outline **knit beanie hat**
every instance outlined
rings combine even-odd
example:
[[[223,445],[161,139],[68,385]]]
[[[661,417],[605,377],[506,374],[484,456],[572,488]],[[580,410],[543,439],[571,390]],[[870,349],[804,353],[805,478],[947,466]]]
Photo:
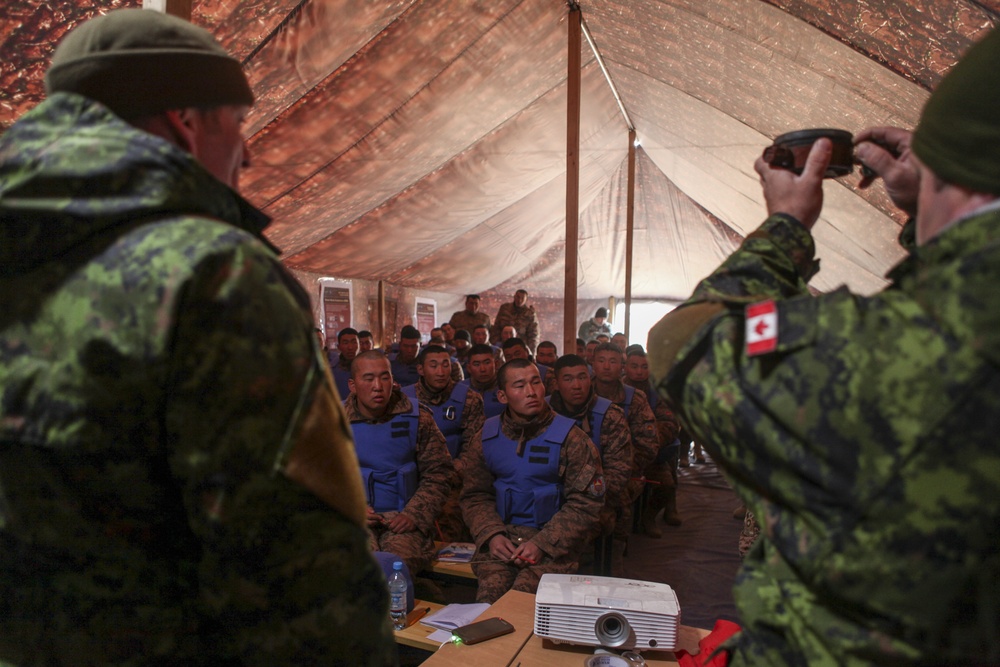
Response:
[[[173,109],[191,107],[210,108],[222,105],[252,105],[254,98],[239,62],[230,56],[209,32],[177,17],[151,10],[122,9],[94,18],[71,31],[56,49],[45,77],[47,93],[74,92],[101,102],[126,120]]]
[[[995,30],[973,47],[942,80],[933,92],[923,110],[920,121],[912,139],[911,148],[920,160],[944,180],[980,192],[1000,195],[1000,30]]]

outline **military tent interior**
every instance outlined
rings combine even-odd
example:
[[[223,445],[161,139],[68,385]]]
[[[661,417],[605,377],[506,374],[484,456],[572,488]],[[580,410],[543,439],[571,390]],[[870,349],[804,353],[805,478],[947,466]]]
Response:
[[[148,0],[212,31],[243,64],[258,99],[246,127],[253,163],[242,178],[243,195],[275,219],[266,233],[319,306],[321,277],[343,280],[353,292],[352,324],[369,329],[380,292],[387,300],[386,342],[413,318],[418,296],[436,302],[439,322],[462,307],[462,294],[480,291],[491,314],[519,287],[526,288],[540,315],[542,337],[562,343],[566,273],[567,145],[571,21],[581,16],[578,231],[576,326],[597,307],[625,296],[628,192],[634,194],[631,300],[682,300],[765,216],[754,160],[776,135],[801,128],[834,127],[856,131],[871,125],[913,126],[930,91],[966,49],[998,22],[1000,0],[521,0]],[[859,191],[856,174],[827,184],[824,215],[815,231],[823,267],[811,286],[825,292],[843,284],[866,294],[884,286],[884,274],[903,254],[895,241],[902,222],[879,186]],[[140,6],[142,0],[19,0],[5,3],[0,42],[0,132],[44,97],[42,78],[52,50],[68,30],[92,16],[119,7]],[[629,178],[629,144],[634,146],[634,181]]]

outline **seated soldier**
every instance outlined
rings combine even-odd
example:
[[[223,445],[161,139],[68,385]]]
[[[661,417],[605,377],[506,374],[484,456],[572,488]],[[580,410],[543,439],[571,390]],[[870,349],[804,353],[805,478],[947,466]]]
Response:
[[[654,523],[659,510],[664,510],[663,521],[669,525],[681,525],[676,503],[678,458],[680,450],[680,424],[667,404],[653,388],[650,380],[647,356],[641,345],[632,345],[627,348],[624,384],[642,390],[654,414],[660,446],[659,452],[654,460],[645,470],[645,476],[651,491],[641,519],[641,531],[649,537],[660,538],[663,532]]]
[[[504,362],[503,356],[500,347],[491,343],[490,338],[490,330],[488,326],[478,325],[472,331],[472,341],[473,345],[486,344],[490,345],[494,352],[494,359],[496,367],[499,368]]]
[[[654,416],[643,391],[624,384],[622,380],[622,352],[610,342],[598,344],[594,353],[594,388],[597,395],[609,399],[624,410],[628,423],[633,445],[634,463],[631,480],[627,489],[628,503],[623,509],[621,520],[616,523],[613,568],[617,569],[625,549],[632,522],[632,503],[641,495],[644,485],[642,478],[645,470],[656,458],[660,445]]]
[[[390,353],[388,357],[391,363],[391,370],[394,380],[400,387],[415,384],[419,379],[419,374],[416,367],[418,353],[421,347],[421,334],[416,328],[410,325],[406,325],[401,330],[397,353]]]
[[[456,470],[462,475],[465,453],[472,438],[480,432],[484,421],[482,397],[466,383],[456,383],[451,375],[452,360],[446,349],[435,344],[423,348],[418,356],[417,368],[421,378],[418,383],[402,388],[402,392],[431,411],[435,422],[445,439]],[[444,541],[468,541],[469,537],[458,506],[460,478],[452,489],[444,509],[437,519],[438,535]]]
[[[371,532],[373,549],[398,554],[414,575],[423,570],[434,557],[434,523],[457,477],[444,437],[436,425],[432,413],[394,387],[388,359],[378,351],[368,351],[358,356],[352,365],[351,391],[344,405],[352,428],[368,505],[368,525]]]
[[[557,348],[554,342],[548,341],[542,341],[536,349],[535,362],[539,369],[546,388],[546,394],[551,395],[554,390],[555,375],[550,371],[554,366],[557,360]]]
[[[469,371],[469,379],[464,381],[474,390],[482,396],[484,404],[484,414],[485,418],[496,416],[503,412],[505,405],[499,401],[497,394],[497,368],[492,346],[485,344],[476,344],[470,349],[468,365]]]
[[[372,332],[367,330],[358,330],[359,353],[375,349],[374,340]]]
[[[574,354],[562,356],[556,363],[553,372],[555,380],[555,390],[548,400],[556,413],[572,419],[590,438],[600,453],[606,486],[605,502],[600,519],[600,535],[611,535],[618,517],[622,516],[626,486],[631,476],[633,465],[632,443],[623,409],[593,392],[591,377],[584,359]],[[622,572],[616,572],[612,569],[612,576],[621,576]]]
[[[337,335],[337,343],[338,353],[336,361],[331,366],[332,374],[341,400],[345,399],[350,392],[349,383],[351,372],[351,365],[359,350],[359,335],[355,329],[348,327],[339,331]]]
[[[502,415],[487,419],[479,438],[474,439],[467,455],[461,507],[478,549],[471,566],[479,581],[477,601],[493,603],[510,589],[534,593],[542,573],[573,573],[578,569],[577,554],[594,530],[594,524],[603,504],[604,482],[599,456],[588,436],[569,419],[555,414],[544,400],[544,391],[536,366],[529,361],[519,359],[506,363],[499,372],[499,398],[507,407]]]

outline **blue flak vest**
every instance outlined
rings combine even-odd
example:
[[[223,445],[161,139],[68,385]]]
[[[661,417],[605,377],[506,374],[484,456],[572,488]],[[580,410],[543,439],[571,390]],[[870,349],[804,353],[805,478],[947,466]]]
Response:
[[[350,378],[350,370],[341,369],[339,362],[336,366],[332,367],[332,375],[341,400],[345,400],[350,392],[348,381]]]
[[[500,415],[504,410],[506,406],[498,400],[496,387],[483,393],[479,392],[483,399],[484,405],[484,415],[487,419],[491,417]],[[471,380],[468,378],[459,383],[471,387]]]
[[[609,406],[612,404],[611,401],[602,397],[598,397],[591,411],[590,418],[590,425],[592,430],[590,434],[591,439],[597,449],[598,453],[601,453],[600,435],[602,430],[603,420]],[[573,420],[576,426],[582,428],[582,419]],[[545,401],[551,404],[551,396],[546,396]]]
[[[461,425],[466,399],[470,386],[463,383],[457,383],[453,389],[449,398],[438,405],[426,405],[431,409],[436,424],[446,439],[448,449],[453,459],[457,458],[460,452],[463,432]],[[404,387],[400,390],[410,398],[412,402],[418,402],[416,384]]]
[[[391,372],[394,380],[401,387],[413,384],[419,381],[420,377],[415,362],[409,365],[397,360],[398,352],[387,357],[390,359]]]
[[[618,404],[623,410],[627,419],[629,415],[629,410],[635,394],[635,388],[628,385],[624,385],[625,393],[625,398],[623,402]]]
[[[412,409],[409,413],[395,415],[390,421],[380,423],[356,422],[351,423],[367,503],[377,512],[402,511],[416,490],[418,481],[417,469],[415,460],[419,419],[419,403],[411,399]]]
[[[574,420],[556,414],[553,421],[544,432],[527,442],[521,456],[517,456],[517,442],[507,437],[501,429],[499,416],[486,419],[482,433],[483,454],[487,466],[495,477],[494,486],[496,493],[497,512],[505,524],[524,525],[540,529],[556,514],[563,502],[563,486],[559,473],[560,451],[574,425]]]

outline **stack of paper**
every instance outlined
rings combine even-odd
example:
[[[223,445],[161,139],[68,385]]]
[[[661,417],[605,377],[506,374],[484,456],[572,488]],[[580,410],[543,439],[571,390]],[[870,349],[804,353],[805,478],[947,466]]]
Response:
[[[472,603],[468,604],[450,604],[437,612],[421,619],[421,623],[438,629],[437,631],[428,636],[428,640],[444,643],[452,640],[452,631],[457,628],[471,623],[491,606],[487,603]]]

